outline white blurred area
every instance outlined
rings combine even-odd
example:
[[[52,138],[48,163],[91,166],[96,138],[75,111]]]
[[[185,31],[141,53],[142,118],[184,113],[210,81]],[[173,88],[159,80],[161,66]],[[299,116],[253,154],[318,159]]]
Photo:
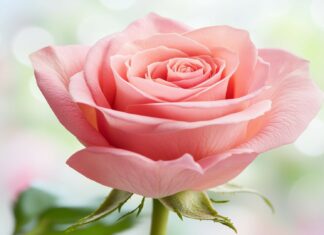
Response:
[[[315,81],[324,89],[324,0],[273,0],[269,1],[249,0],[240,1],[234,0],[97,0],[90,1],[66,0],[47,1],[41,0],[0,0],[0,168],[0,235],[9,235],[13,224],[10,207],[18,192],[31,185],[35,185],[60,194],[68,205],[78,204],[96,197],[105,195],[108,189],[91,182],[67,167],[64,162],[71,154],[82,147],[58,122],[36,86],[28,57],[31,52],[49,44],[91,44],[102,37],[123,29],[128,23],[151,12],[182,21],[194,27],[222,24],[248,29],[258,47],[277,47],[284,48],[311,61],[311,71]],[[247,200],[235,200],[229,205],[222,205],[219,209],[222,213],[232,218],[241,235],[324,235],[324,209],[322,201],[324,197],[324,144],[324,119],[322,111],[295,144],[273,151],[256,160],[236,181],[242,184],[262,191],[272,200],[277,210],[273,216],[266,207],[254,197],[243,197]],[[183,234],[190,235],[202,234],[211,235],[217,234],[228,235],[234,233],[215,223],[186,220],[182,222],[172,215],[169,228],[169,235]],[[135,229],[122,233],[126,235],[144,234],[148,229],[149,221],[144,219]]]

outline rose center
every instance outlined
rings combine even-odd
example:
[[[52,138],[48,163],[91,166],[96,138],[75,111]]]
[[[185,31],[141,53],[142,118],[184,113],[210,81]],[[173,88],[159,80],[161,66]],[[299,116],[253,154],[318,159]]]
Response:
[[[176,59],[172,59],[169,61],[167,66],[170,73],[170,70],[175,73],[191,73],[204,68],[204,66],[201,61],[197,59],[185,58],[174,58]]]
[[[193,88],[203,83],[210,78],[216,76],[214,80],[218,80],[220,77],[218,73],[219,69],[223,66],[223,62],[217,60],[209,56],[196,56],[198,57],[182,58],[178,57],[163,61],[156,62],[149,65],[148,64],[147,71],[144,78],[149,79],[167,86],[179,87],[187,89],[189,88]]]

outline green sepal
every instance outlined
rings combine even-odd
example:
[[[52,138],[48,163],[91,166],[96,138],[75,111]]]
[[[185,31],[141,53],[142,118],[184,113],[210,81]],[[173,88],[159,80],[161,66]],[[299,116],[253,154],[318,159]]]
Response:
[[[185,191],[168,197],[160,198],[159,200],[164,206],[170,210],[174,211],[180,218],[185,217],[193,219],[202,220],[211,220],[222,224],[230,228],[236,232],[237,231],[230,219],[226,217],[219,215],[217,211],[213,208],[212,204],[205,192]]]
[[[211,200],[217,200],[214,198],[216,198],[220,195],[228,194],[243,193],[253,194],[260,197],[271,210],[274,214],[275,212],[275,210],[273,205],[269,199],[265,196],[259,192],[253,189],[246,188],[238,185],[232,184],[224,184],[224,185],[216,187],[216,188],[208,190],[207,193]]]
[[[140,203],[136,208],[131,211],[130,211],[123,215],[119,218],[116,220],[119,221],[128,216],[132,214],[137,211],[136,216],[137,217],[139,216],[144,206],[145,201],[145,197],[143,197]]]
[[[128,192],[115,189],[113,189],[102,204],[101,204],[99,208],[89,215],[81,219],[66,230],[66,232],[71,232],[78,228],[79,227],[96,221],[108,215],[118,209],[119,210],[128,200],[133,194]]]
[[[216,199],[209,198],[212,203],[219,204],[224,204],[229,202],[231,200],[214,200]]]

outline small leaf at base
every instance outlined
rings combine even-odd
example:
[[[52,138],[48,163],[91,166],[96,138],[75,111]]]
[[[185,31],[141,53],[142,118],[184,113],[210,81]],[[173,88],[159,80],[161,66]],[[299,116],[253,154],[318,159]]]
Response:
[[[101,205],[99,208],[89,215],[81,219],[66,230],[66,232],[70,232],[81,226],[94,222],[106,216],[124,205],[133,194],[131,193],[115,189],[113,189],[105,200]]]

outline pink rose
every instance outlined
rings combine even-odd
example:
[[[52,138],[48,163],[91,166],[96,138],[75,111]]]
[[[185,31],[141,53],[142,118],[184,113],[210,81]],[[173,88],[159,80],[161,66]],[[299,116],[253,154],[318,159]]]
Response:
[[[186,190],[202,190],[223,184],[236,176],[262,152],[294,141],[301,133],[319,110],[323,97],[322,93],[309,78],[308,62],[282,50],[268,49],[257,49],[251,41],[248,32],[226,26],[216,26],[193,30],[175,21],[152,14],[133,23],[122,32],[106,37],[91,47],[78,45],[72,46],[48,47],[34,53],[31,57],[39,87],[62,124],[84,144],[86,148],[74,154],[68,161],[69,165],[87,177],[104,185],[150,197],[162,197]]]

